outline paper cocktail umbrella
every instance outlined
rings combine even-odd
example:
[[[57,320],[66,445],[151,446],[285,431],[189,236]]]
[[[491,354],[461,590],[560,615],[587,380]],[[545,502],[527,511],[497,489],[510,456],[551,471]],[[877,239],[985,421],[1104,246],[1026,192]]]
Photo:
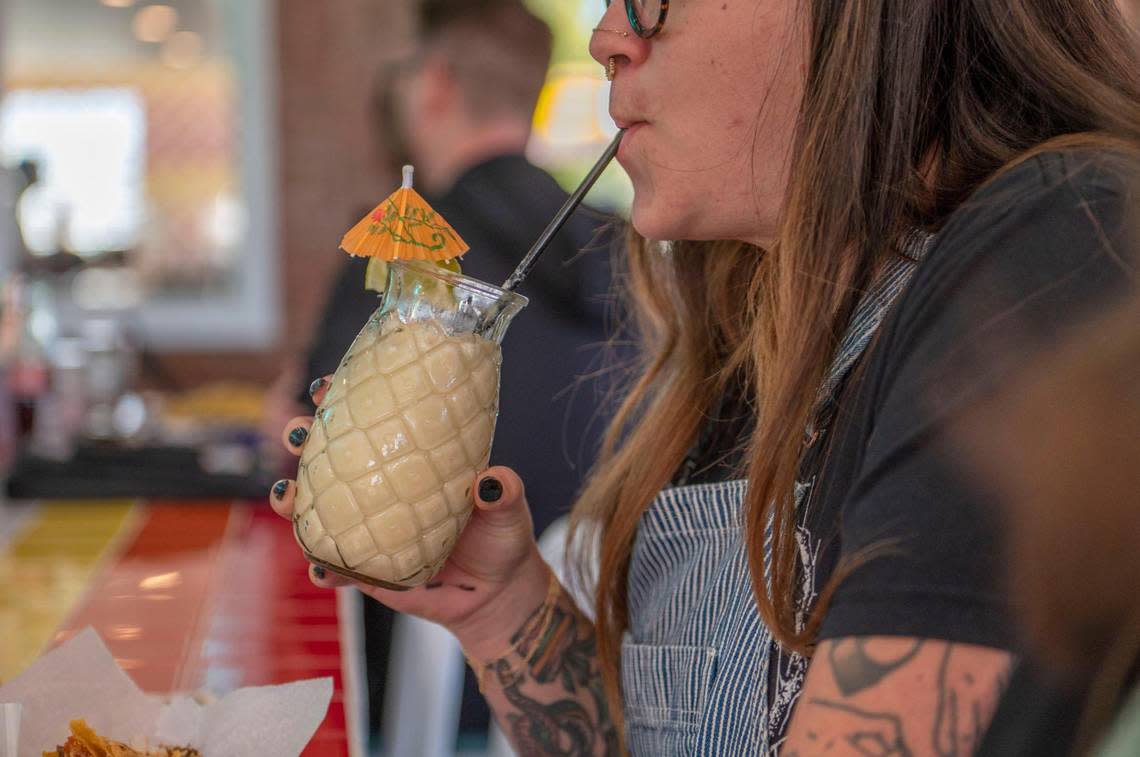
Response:
[[[412,186],[413,170],[411,166],[404,166],[402,186],[379,205],[344,236],[340,248],[353,255],[377,258],[387,261],[398,260],[422,260],[439,262],[457,258],[470,248],[447,222],[442,218]]]

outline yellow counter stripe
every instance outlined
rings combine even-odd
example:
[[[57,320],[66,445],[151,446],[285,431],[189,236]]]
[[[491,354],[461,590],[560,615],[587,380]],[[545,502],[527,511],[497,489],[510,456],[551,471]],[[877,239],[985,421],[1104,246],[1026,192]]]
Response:
[[[102,559],[109,555],[121,537],[133,532],[132,503],[124,501],[85,502],[45,502],[0,553],[0,640],[0,681],[6,681],[18,674],[42,653],[88,586]]]

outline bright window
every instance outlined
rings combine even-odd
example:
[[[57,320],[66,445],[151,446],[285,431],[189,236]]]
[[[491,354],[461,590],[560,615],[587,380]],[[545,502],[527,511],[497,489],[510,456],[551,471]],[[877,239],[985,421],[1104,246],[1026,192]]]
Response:
[[[38,182],[25,193],[18,211],[26,243],[33,254],[46,255],[65,249],[87,256],[111,250],[130,250],[138,244],[145,218],[144,157],[146,130],[143,102],[134,90],[119,88],[100,88],[87,90],[31,90],[11,92],[0,105],[0,153],[8,166],[30,159],[38,165]]]

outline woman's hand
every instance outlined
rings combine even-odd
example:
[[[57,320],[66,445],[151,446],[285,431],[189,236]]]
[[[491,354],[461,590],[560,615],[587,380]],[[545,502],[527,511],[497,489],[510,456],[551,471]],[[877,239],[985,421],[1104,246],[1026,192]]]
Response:
[[[457,635],[469,654],[494,657],[508,645],[510,636],[544,599],[551,571],[539,555],[522,481],[510,468],[494,467],[472,480],[471,495],[474,499],[474,510],[442,570],[428,583],[406,591],[395,591],[350,581],[312,565],[309,576],[316,585],[329,588],[350,584],[393,609],[439,623]],[[286,449],[298,456],[303,450],[313,418],[296,417],[287,424],[282,436]],[[269,498],[272,507],[281,517],[292,518],[296,488],[295,481],[282,481],[274,486]],[[313,383],[313,401],[320,405],[329,384],[327,378]]]

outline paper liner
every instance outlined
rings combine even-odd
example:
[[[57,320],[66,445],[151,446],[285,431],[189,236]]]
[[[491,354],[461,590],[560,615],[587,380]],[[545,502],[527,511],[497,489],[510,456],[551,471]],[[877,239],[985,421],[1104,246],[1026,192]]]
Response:
[[[102,736],[145,749],[164,744],[195,747],[206,757],[299,756],[325,717],[334,687],[330,678],[313,679],[281,685],[238,689],[205,707],[186,695],[173,697],[169,702],[143,693],[120,668],[96,632],[89,628],[40,658],[19,676],[0,688],[0,714],[11,712],[7,704],[20,705],[18,755],[37,755],[61,745],[69,735],[68,721],[82,718]]]

